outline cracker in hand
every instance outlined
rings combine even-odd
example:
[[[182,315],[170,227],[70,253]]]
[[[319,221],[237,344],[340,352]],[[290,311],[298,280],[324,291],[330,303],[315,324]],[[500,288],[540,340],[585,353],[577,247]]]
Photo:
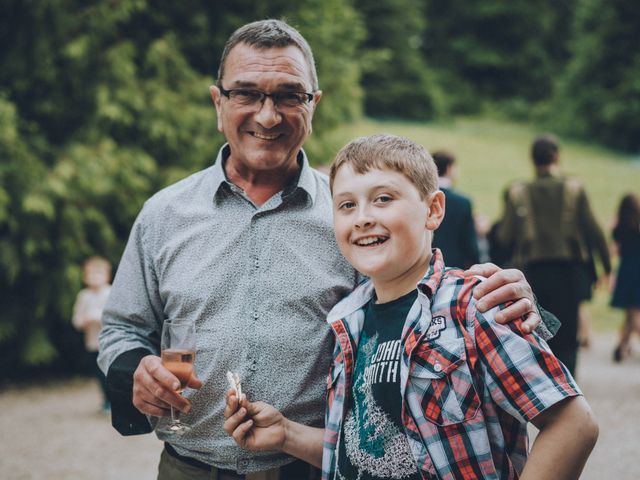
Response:
[[[242,394],[242,392],[240,378],[238,374],[227,371],[226,375],[229,383],[230,387],[234,389],[237,397],[240,401]]]

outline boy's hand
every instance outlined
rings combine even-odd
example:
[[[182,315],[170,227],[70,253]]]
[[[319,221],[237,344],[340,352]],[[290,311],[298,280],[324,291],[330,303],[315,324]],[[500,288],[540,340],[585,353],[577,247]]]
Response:
[[[142,413],[159,417],[170,415],[170,405],[182,412],[187,413],[191,407],[191,402],[176,391],[180,384],[178,378],[162,365],[161,357],[148,355],[141,360],[133,376],[133,404]],[[203,383],[192,374],[188,384],[189,388],[200,388]]]
[[[487,278],[474,289],[474,297],[478,300],[477,307],[480,312],[484,312],[500,304],[512,303],[494,316],[496,321],[503,324],[520,318],[525,319],[521,327],[524,332],[531,333],[541,322],[541,316],[535,304],[535,299],[531,287],[521,271],[516,269],[503,269],[490,262],[473,266],[464,272],[466,276],[479,275]]]
[[[270,405],[263,402],[248,402],[244,394],[239,401],[233,389],[229,389],[226,396],[226,407],[224,413],[226,420],[223,427],[226,433],[233,437],[236,442],[243,448],[254,451],[271,450],[282,450],[286,436],[286,420],[280,412]]]

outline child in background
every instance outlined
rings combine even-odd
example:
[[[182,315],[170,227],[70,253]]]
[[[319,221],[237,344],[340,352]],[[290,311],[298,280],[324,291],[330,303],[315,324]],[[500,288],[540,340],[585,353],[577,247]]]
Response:
[[[84,333],[85,347],[91,359],[96,378],[99,380],[103,395],[103,411],[109,411],[110,405],[106,395],[106,380],[104,375],[98,367],[96,362],[98,353],[98,341],[101,328],[101,318],[104,307],[110,292],[111,266],[107,260],[98,256],[94,256],[87,259],[83,264],[83,282],[87,286],[78,293],[73,309],[72,325],[78,330]]]
[[[640,198],[632,193],[623,197],[618,210],[617,222],[613,230],[613,237],[618,249],[620,260],[618,272],[611,302],[611,306],[625,309],[625,320],[621,330],[619,343],[613,354],[615,362],[620,362],[630,354],[630,341],[631,335],[634,331],[640,333]]]
[[[476,309],[473,291],[480,279],[464,277],[461,270],[446,268],[440,250],[431,248],[432,235],[444,216],[444,194],[438,190],[435,165],[424,148],[407,139],[390,135],[377,135],[354,140],[339,152],[330,172],[336,240],[344,256],[356,269],[369,278],[332,309],[327,320],[337,340],[329,380],[325,429],[298,424],[283,417],[275,407],[228,392],[225,429],[242,447],[254,450],[279,450],[323,468],[323,479],[505,479],[577,479],[596,440],[598,430],[590,409],[566,367],[555,358],[546,343],[535,334],[523,335],[518,322],[501,326],[494,319],[499,307],[482,314]],[[529,454],[526,422],[531,422],[541,430]]]

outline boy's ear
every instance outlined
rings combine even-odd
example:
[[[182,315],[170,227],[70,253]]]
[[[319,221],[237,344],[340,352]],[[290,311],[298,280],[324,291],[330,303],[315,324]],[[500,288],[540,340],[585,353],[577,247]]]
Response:
[[[443,220],[445,213],[445,196],[443,192],[439,190],[437,190],[429,196],[428,203],[429,201],[429,209],[426,221],[426,228],[432,231],[437,229]]]

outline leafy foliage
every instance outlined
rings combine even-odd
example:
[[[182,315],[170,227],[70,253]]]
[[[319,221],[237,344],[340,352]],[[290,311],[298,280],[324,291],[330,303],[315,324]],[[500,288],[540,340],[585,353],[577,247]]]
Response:
[[[525,0],[478,2],[455,0],[444,2],[429,0],[426,4],[425,15],[427,26],[424,40],[423,51],[430,64],[438,71],[439,78],[449,95],[452,109],[458,112],[469,112],[478,111],[484,103],[520,100],[530,103],[549,97],[557,67],[566,57],[567,27],[572,2],[555,2],[548,0],[533,2]]]
[[[631,151],[640,151],[640,52],[637,47],[640,36],[640,3],[628,0],[580,0],[576,9],[571,59],[563,76],[560,80],[551,115],[555,125],[563,131]]]
[[[423,7],[420,3],[409,0],[382,0],[374,2],[363,0],[356,0],[356,5],[363,16],[367,31],[367,38],[364,44],[363,73],[363,86],[365,90],[365,111],[371,116],[401,117],[411,119],[434,119],[444,112],[443,98],[440,92],[440,88],[421,51],[422,40],[425,30]]]
[[[279,17],[286,11],[292,24],[297,25],[313,46],[325,95],[314,123],[317,139],[308,146],[313,155],[331,155],[321,140],[327,132],[360,113],[359,63],[355,59],[360,31],[357,13],[341,0],[297,2],[294,9],[284,2],[237,1],[234,5],[192,0],[182,2],[131,0],[97,1],[45,0],[37,2],[4,1],[0,6],[0,154],[0,280],[4,308],[0,312],[0,356],[5,372],[24,373],[45,366],[72,371],[83,348],[79,336],[70,326],[71,307],[81,284],[80,264],[85,257],[98,253],[117,263],[132,224],[145,199],[160,188],[210,164],[224,139],[216,130],[215,114],[207,88],[214,80],[223,43],[235,28],[256,18]]]

